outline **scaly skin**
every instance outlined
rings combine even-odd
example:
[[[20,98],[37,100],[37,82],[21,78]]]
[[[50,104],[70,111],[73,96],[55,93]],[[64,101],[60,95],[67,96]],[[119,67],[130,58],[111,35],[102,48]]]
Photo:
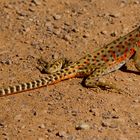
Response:
[[[55,62],[54,65],[50,66],[49,68],[45,68],[45,65],[43,69],[49,73],[46,77],[32,81],[33,82],[22,83],[14,86],[10,86],[5,88],[1,88],[0,91],[0,96],[12,95],[13,94],[38,88],[45,86],[54,84],[63,80],[76,77],[84,77],[87,79],[84,81],[86,87],[107,86],[110,86],[110,84],[104,83],[100,81],[100,78],[109,73],[117,70],[121,67],[129,60],[133,57],[135,64],[136,68],[140,71],[140,26],[136,29],[124,36],[119,38],[111,43],[102,48],[101,48],[93,53],[94,54],[89,54],[82,58],[78,61],[71,64],[66,67],[63,68],[63,65],[60,60]],[[53,73],[50,72],[53,71]]]

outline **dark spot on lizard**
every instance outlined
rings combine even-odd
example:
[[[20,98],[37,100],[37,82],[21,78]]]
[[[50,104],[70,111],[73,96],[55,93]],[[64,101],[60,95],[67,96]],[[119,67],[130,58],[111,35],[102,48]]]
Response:
[[[6,88],[4,90],[6,95],[7,93],[8,95],[8,89]]]
[[[12,86],[8,87],[10,88],[10,92],[13,93],[14,91],[14,87]]]
[[[16,85],[15,88],[16,86],[16,91],[20,91],[20,85]]]
[[[26,83],[27,89],[31,88],[30,87],[30,83]]]
[[[51,79],[47,77],[45,78],[39,79],[42,81],[42,85],[44,85],[49,81],[51,81]],[[53,76],[52,77],[53,79]]]
[[[35,87],[36,83],[35,81],[32,81],[31,84],[33,88]]]
[[[56,75],[56,77],[54,77],[54,80],[58,80],[59,79]]]
[[[24,83],[22,83],[21,86],[22,89],[24,90],[26,87]]]
[[[104,53],[104,50],[101,50],[101,53]]]

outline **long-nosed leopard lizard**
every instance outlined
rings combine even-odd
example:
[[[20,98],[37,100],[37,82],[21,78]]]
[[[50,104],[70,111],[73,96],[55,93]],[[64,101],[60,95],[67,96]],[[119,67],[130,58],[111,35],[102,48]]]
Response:
[[[56,61],[52,67],[46,69],[44,68],[48,73],[49,70],[49,74],[46,77],[29,82],[25,83],[18,84],[14,86],[9,86],[5,88],[1,88],[0,91],[0,96],[11,95],[17,93],[34,89],[48,85],[51,85],[66,79],[77,77],[84,77],[86,78],[85,82],[85,86],[90,87],[103,86],[107,86],[108,84],[100,81],[100,77],[101,77],[122,67],[126,62],[132,58],[134,59],[135,64],[136,68],[140,71],[140,27],[136,28],[136,29],[124,36],[119,38],[111,43],[99,49],[92,54],[88,54],[84,57],[73,63],[63,68],[62,65],[63,65],[61,61]]]

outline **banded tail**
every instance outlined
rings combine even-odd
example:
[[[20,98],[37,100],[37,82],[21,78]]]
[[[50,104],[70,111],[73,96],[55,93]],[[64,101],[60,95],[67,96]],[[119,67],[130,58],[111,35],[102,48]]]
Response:
[[[47,75],[46,77],[31,81],[32,82],[21,83],[14,86],[9,86],[5,88],[1,88],[0,91],[0,97],[5,96],[6,96],[18,93],[27,91],[39,88],[44,86],[51,85],[60,81],[70,78],[75,77],[76,73],[65,73],[65,69],[63,69],[55,73]]]
[[[47,77],[39,79],[38,79],[31,82],[24,83],[18,84],[14,86],[10,86],[5,88],[1,88],[0,91],[0,97],[3,96],[11,95],[14,94],[30,90],[34,89],[47,85],[49,82],[49,78]]]

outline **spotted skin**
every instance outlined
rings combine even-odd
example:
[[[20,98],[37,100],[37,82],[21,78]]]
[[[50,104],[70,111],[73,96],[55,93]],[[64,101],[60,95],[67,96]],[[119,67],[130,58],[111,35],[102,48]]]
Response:
[[[97,50],[92,54],[88,54],[84,57],[80,59],[76,62],[65,65],[65,61],[62,60],[56,61],[52,64],[48,66],[49,65],[44,62],[43,63],[42,70],[49,74],[46,77],[32,81],[33,82],[22,83],[14,86],[10,86],[5,88],[1,88],[0,91],[0,96],[12,95],[13,94],[22,92],[38,88],[45,86],[54,84],[63,80],[64,80],[76,77],[82,77],[87,79],[84,82],[85,86],[87,87],[106,86],[110,86],[110,84],[102,82],[100,79],[105,76],[105,75],[117,70],[123,66],[125,64],[132,58],[133,58],[136,67],[140,72],[140,27],[138,27],[138,28],[134,30],[126,35],[115,40],[111,43]]]

